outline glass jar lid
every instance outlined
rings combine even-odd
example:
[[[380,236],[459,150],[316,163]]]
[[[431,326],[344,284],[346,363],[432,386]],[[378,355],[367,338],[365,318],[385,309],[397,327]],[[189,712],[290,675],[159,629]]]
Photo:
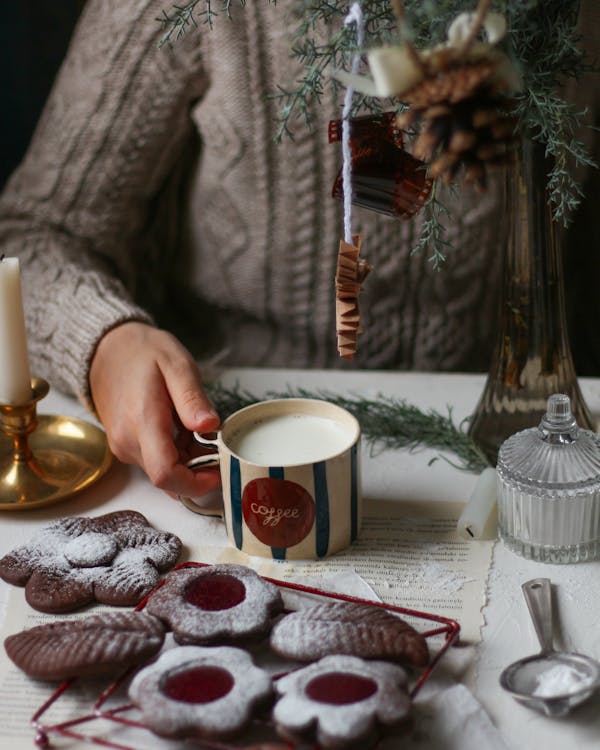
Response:
[[[541,490],[546,493],[583,492],[593,492],[600,484],[600,436],[593,432],[579,428],[571,412],[569,397],[563,394],[552,394],[548,400],[546,413],[538,426],[515,433],[501,445],[498,456],[497,471],[503,482],[525,491],[535,492]]]

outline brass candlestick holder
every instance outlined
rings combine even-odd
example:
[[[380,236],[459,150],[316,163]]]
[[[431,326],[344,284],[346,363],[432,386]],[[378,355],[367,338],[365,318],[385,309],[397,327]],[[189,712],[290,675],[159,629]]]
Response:
[[[0,510],[22,510],[35,508],[60,501],[89,486],[105,473],[113,461],[104,432],[96,426],[73,417],[50,415],[37,416],[35,404],[48,394],[49,384],[41,378],[32,378],[32,400],[22,405],[0,404]]]

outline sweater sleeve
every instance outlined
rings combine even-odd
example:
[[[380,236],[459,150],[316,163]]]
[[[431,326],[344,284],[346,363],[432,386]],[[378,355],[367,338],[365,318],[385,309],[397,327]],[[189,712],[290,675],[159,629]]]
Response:
[[[142,231],[151,219],[154,201],[193,136],[190,107],[203,93],[208,83],[201,66],[201,35],[192,32],[170,49],[158,47],[163,0],[143,0],[138,2],[89,0],[23,162],[10,179],[0,201],[0,253],[20,257],[32,373],[47,377],[52,385],[89,401],[88,371],[98,340],[111,328],[130,319],[151,322],[151,316],[135,303],[130,282],[135,276],[133,264],[145,261],[132,251]]]

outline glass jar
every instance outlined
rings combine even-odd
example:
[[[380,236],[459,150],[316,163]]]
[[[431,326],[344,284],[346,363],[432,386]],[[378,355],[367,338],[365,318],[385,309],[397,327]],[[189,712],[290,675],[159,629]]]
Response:
[[[524,557],[541,562],[568,563],[593,560],[600,557],[600,436],[592,431],[579,428],[571,410],[569,397],[563,394],[554,394],[548,399],[547,410],[539,426],[515,433],[501,445],[497,464],[499,534],[509,548]]]

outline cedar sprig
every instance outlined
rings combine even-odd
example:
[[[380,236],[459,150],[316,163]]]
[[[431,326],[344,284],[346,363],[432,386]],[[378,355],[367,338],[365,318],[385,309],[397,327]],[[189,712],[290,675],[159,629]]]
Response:
[[[423,221],[419,240],[412,249],[411,254],[428,250],[430,254],[429,261],[435,270],[439,270],[445,261],[447,252],[452,249],[451,243],[443,237],[446,231],[443,218],[449,219],[451,215],[446,205],[439,200],[438,193],[438,182],[435,181],[430,195],[423,208]]]
[[[567,78],[577,78],[593,68],[582,52],[576,25],[580,0],[494,0],[491,9],[504,13],[508,20],[509,32],[506,47],[522,74],[525,89],[516,102],[521,131],[546,144],[548,152],[554,159],[554,166],[548,176],[549,198],[556,218],[566,224],[581,200],[582,191],[574,176],[574,166],[597,166],[574,134],[585,119],[585,112],[578,112],[560,96],[560,87]],[[342,25],[350,3],[337,0],[293,0],[294,33],[290,45],[292,57],[300,62],[305,73],[293,83],[280,82],[272,96],[279,104],[277,139],[293,135],[295,120],[310,128],[312,124],[311,110],[329,92],[333,118],[339,84],[329,76],[333,68],[349,68],[356,49],[355,31]],[[449,23],[459,12],[474,9],[475,0],[404,0],[403,4],[391,0],[361,0],[366,27],[366,48],[406,39],[418,48],[429,47],[444,40]],[[217,13],[214,9],[217,0],[192,0],[184,4],[174,6],[171,13],[162,13],[163,34],[161,44],[170,43],[198,24],[196,16],[211,27]],[[436,226],[436,203],[431,203],[418,248],[430,247],[432,263],[438,266],[444,255],[443,226]],[[377,113],[387,104],[367,97],[355,97],[353,115],[359,111]],[[230,16],[233,0],[221,0],[220,13]],[[402,24],[398,22],[397,7],[402,7]],[[243,6],[246,0],[236,0]]]
[[[424,411],[402,399],[379,395],[372,399],[366,399],[359,396],[343,397],[328,391],[320,390],[313,392],[303,388],[289,388],[283,392],[269,391],[260,398],[238,387],[229,388],[213,383],[206,386],[209,397],[223,419],[238,410],[264,399],[287,398],[306,398],[326,400],[346,409],[358,419],[364,439],[370,446],[372,453],[384,450],[396,450],[405,449],[413,452],[425,448],[441,451],[445,454],[454,454],[454,460],[445,455],[439,456],[460,470],[479,473],[490,464],[468,435],[465,428],[467,420],[455,425],[450,406],[446,415],[431,409]]]
[[[585,122],[586,112],[577,110],[560,96],[559,90],[569,78],[577,79],[585,73],[596,69],[580,47],[580,36],[577,30],[579,2],[575,0],[504,0],[501,8],[509,18],[511,47],[523,77],[523,93],[518,97],[517,110],[522,132],[529,134],[536,140],[546,144],[547,153],[553,158],[554,165],[548,176],[547,186],[554,217],[566,225],[584,194],[574,176],[574,168],[582,166],[593,167],[597,166],[575,134]]]
[[[191,0],[181,5],[174,4],[170,12],[163,10],[162,16],[157,20],[162,24],[163,33],[159,41],[159,48],[165,45],[170,46],[174,40],[178,40],[186,33],[202,24],[212,29],[216,16],[224,15],[231,20],[231,10],[235,0],[222,0],[218,3],[213,0]],[[245,6],[247,0],[236,0],[241,6]],[[273,3],[277,0],[267,0]],[[215,6],[219,6],[218,11]]]
[[[593,69],[580,47],[580,39],[577,30],[578,0],[496,0],[491,8],[505,14],[510,29],[506,46],[523,77],[524,91],[516,100],[520,131],[545,144],[555,163],[548,176],[549,199],[555,218],[566,224],[581,201],[582,191],[574,176],[574,167],[596,165],[575,133],[585,120],[586,112],[578,112],[558,93],[566,78],[576,78]],[[396,41],[401,37],[410,40],[417,48],[428,47],[443,41],[449,24],[458,13],[473,9],[475,3],[464,0],[405,0],[401,29],[390,0],[364,0],[361,4],[366,23],[366,48]],[[297,24],[294,37],[298,40],[316,38],[318,29],[335,28],[341,26],[349,5],[325,0],[296,0]],[[348,33],[332,47],[331,43],[312,44],[313,55],[309,62],[324,71],[344,66],[347,70],[355,50],[355,34]],[[297,97],[300,87],[286,89],[284,106],[281,111],[281,132],[293,132],[292,122],[302,109],[304,122],[309,121],[303,114],[323,93],[323,82],[321,78],[317,97],[311,89],[310,80],[301,83],[301,98]],[[432,262],[437,266],[445,254],[441,240],[443,227],[438,225],[432,202],[417,248],[430,248]],[[365,98],[360,102],[364,111],[377,112],[373,100]]]

